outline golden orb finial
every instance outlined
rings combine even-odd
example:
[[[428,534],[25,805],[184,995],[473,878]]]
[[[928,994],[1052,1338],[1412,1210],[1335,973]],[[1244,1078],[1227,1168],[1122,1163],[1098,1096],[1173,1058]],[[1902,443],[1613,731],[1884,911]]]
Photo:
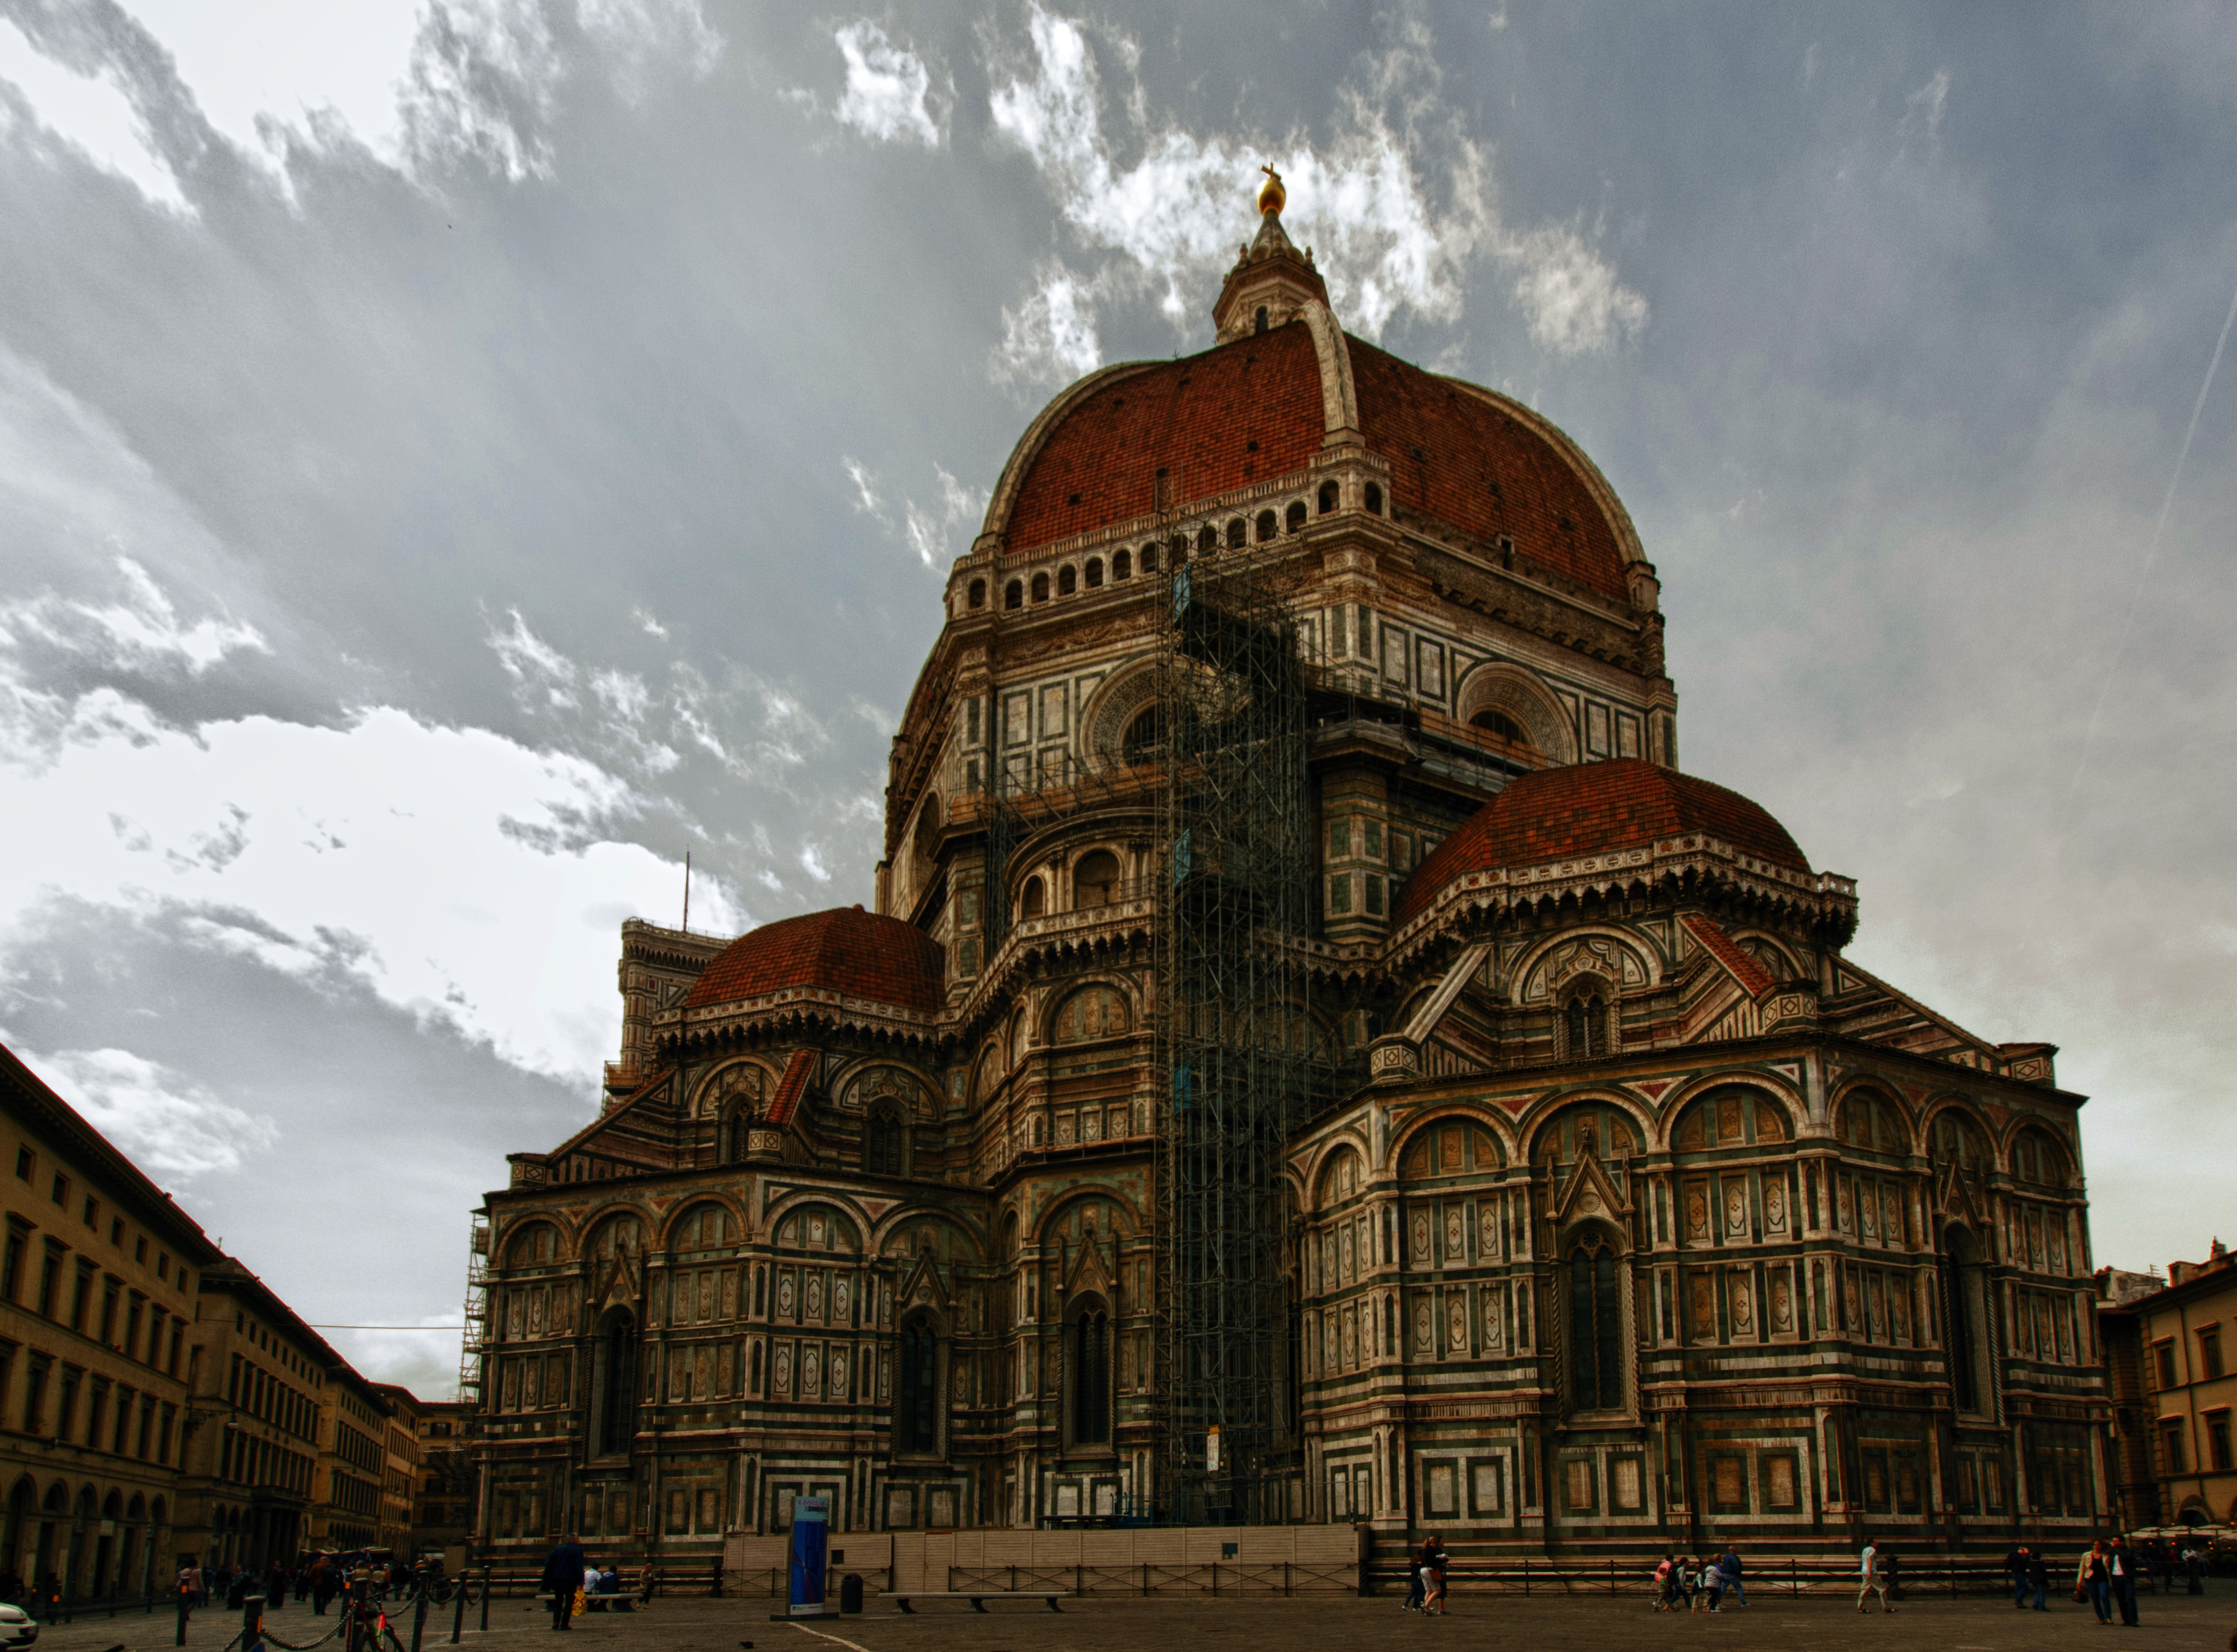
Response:
[[[1262,215],[1279,214],[1286,202],[1286,193],[1279,174],[1270,166],[1262,165],[1261,169],[1267,180],[1257,193],[1257,204]]]

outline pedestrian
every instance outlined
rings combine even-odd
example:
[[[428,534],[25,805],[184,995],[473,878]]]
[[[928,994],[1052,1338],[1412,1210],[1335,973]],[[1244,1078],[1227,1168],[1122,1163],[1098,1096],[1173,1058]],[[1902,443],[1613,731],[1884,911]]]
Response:
[[[2086,1600],[2093,1608],[2100,1622],[2108,1623],[2113,1621],[2108,1602],[2108,1573],[2105,1543],[2099,1539],[2083,1555],[2077,1570],[2076,1600]]]
[[[1655,1599],[1654,1610],[1666,1612],[1673,1609],[1677,1591],[1675,1581],[1676,1563],[1673,1556],[1666,1553],[1654,1572]]]
[[[1433,1536],[1427,1543],[1427,1590],[1422,1609],[1424,1615],[1445,1615],[1447,1554],[1441,1539]]]
[[[638,1583],[640,1605],[647,1605],[652,1598],[657,1581],[657,1571],[649,1558],[640,1569]]]
[[[2188,1585],[2187,1592],[2193,1596],[2203,1594],[2202,1583],[2205,1568],[2205,1555],[2194,1538],[2186,1545],[2182,1556],[2182,1565]]]
[[[584,1554],[577,1539],[571,1534],[564,1536],[546,1558],[542,1582],[550,1591],[554,1631],[571,1629],[576,1594],[582,1588],[585,1569]]]
[[[1426,1599],[1429,1566],[1430,1544],[1425,1538],[1419,1550],[1411,1556],[1409,1562],[1409,1592],[1402,1607],[1402,1611],[1421,1611]]]
[[[2048,1611],[2049,1563],[2045,1556],[2040,1552],[2030,1552],[2026,1581],[2032,1595],[2032,1610]]]
[[[1742,1563],[1734,1542],[1728,1542],[1726,1549],[1719,1563],[1727,1591],[1731,1593],[1740,1608],[1746,1608],[1747,1602],[1742,1580]]]
[[[335,1591],[336,1584],[335,1569],[333,1556],[321,1553],[313,1562],[308,1573],[314,1614],[324,1616]]]
[[[1859,1572],[1860,1584],[1857,1598],[1857,1609],[1861,1613],[1866,1612],[1865,1598],[1868,1594],[1877,1593],[1884,1612],[1892,1612],[1894,1609],[1888,1602],[1889,1581],[1886,1559],[1874,1540],[1868,1536],[1861,1550]]]
[[[1725,1579],[1719,1561],[1711,1560],[1705,1564],[1701,1575],[1702,1586],[1706,1600],[1706,1610],[1711,1613],[1719,1612],[1725,1587]]]
[[[2026,1609],[2029,1589],[2029,1550],[2027,1544],[2021,1543],[2007,1555],[2004,1563],[2009,1583],[2012,1587],[2015,1609]]]
[[[2124,1536],[2115,1535],[2108,1556],[2108,1588],[2114,1604],[2117,1607],[2122,1626],[2138,1627],[2137,1567],[2136,1556],[2126,1545]]]

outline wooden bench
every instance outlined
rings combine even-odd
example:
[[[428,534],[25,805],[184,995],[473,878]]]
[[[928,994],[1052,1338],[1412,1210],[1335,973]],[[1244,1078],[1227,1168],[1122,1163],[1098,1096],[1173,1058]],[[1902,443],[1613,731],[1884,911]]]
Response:
[[[901,1614],[914,1615],[912,1600],[950,1599],[967,1601],[974,1612],[985,1613],[987,1600],[1037,1600],[1044,1602],[1051,1611],[1061,1611],[1059,1602],[1067,1591],[1032,1591],[998,1589],[980,1590],[919,1590],[894,1592],[893,1597]]]

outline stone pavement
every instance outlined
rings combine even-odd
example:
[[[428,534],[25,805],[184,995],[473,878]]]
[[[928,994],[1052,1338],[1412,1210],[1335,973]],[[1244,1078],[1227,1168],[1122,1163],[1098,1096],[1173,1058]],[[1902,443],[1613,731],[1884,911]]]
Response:
[[[1400,1612],[1397,1597],[1082,1599],[1052,1615],[1038,1603],[996,1604],[980,1616],[962,1602],[932,1602],[908,1617],[874,1596],[864,1615],[801,1624],[772,1621],[767,1599],[661,1598],[639,1614],[578,1618],[565,1652],[736,1652],[748,1641],[760,1652],[1133,1652],[1204,1636],[1219,1636],[1223,1652],[1386,1652],[1394,1645],[1459,1652],[1514,1647],[1545,1652],[1668,1652],[1674,1645],[1783,1652],[2029,1652],[2111,1641],[2168,1652],[2226,1652],[2237,1623],[2237,1585],[2217,1580],[2204,1597],[2144,1597],[2137,1635],[2098,1626],[2088,1608],[2058,1601],[2048,1614],[2015,1611],[2005,1601],[1912,1599],[1891,1616],[1862,1616],[1833,1599],[1771,1600],[1719,1616],[1657,1614],[1638,1599],[1459,1596],[1448,1617],[1427,1619]],[[159,1652],[173,1644],[175,1619],[163,1614],[88,1619],[42,1630],[37,1652]],[[489,1633],[476,1630],[477,1609],[470,1608],[461,1652],[534,1652],[548,1644],[549,1619],[528,1601],[493,1601]],[[238,1613],[197,1613],[187,1640],[190,1652],[219,1652],[239,1629]],[[333,1624],[292,1605],[272,1627],[290,1642],[305,1645]],[[422,1652],[444,1652],[448,1644],[448,1609],[431,1613]],[[409,1614],[398,1625],[408,1648]]]

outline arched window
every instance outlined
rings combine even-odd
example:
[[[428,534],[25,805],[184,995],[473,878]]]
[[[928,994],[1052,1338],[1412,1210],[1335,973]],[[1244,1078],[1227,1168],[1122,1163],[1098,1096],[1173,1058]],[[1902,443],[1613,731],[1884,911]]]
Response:
[[[558,1231],[547,1223],[535,1223],[516,1233],[507,1248],[507,1258],[510,1265],[515,1267],[550,1263],[556,1259]]]
[[[1286,529],[1293,533],[1303,529],[1306,524],[1308,513],[1306,505],[1302,501],[1295,501],[1288,508],[1286,514]]]
[[[1126,580],[1132,577],[1132,567],[1131,553],[1123,549],[1114,553],[1112,563],[1112,577],[1114,581]]]
[[[673,1230],[672,1250],[685,1252],[718,1249],[728,1244],[728,1213],[721,1205],[703,1202],[687,1212]]]
[[[1518,746],[1528,749],[1532,743],[1529,735],[1514,718],[1504,712],[1495,710],[1487,710],[1477,713],[1469,720],[1473,728]]]
[[[1227,525],[1226,541],[1229,547],[1234,549],[1243,548],[1247,544],[1248,526],[1244,519],[1238,517],[1231,520]]]
[[[1567,999],[1562,1011],[1563,1058],[1573,1061],[1604,1056],[1609,1053],[1611,1017],[1607,1000],[1597,983],[1575,990]]]
[[[1567,1272],[1569,1398],[1574,1411],[1607,1411],[1621,1409],[1625,1403],[1621,1318],[1617,1260],[1614,1250],[1595,1232],[1571,1252],[1566,1265]]]
[[[1172,536],[1165,546],[1170,557],[1170,565],[1178,568],[1189,559],[1190,544],[1189,537],[1184,532]]]
[[[1059,595],[1068,596],[1075,593],[1077,584],[1077,572],[1072,565],[1066,565],[1059,570],[1057,586]]]
[[[1020,581],[1013,579],[1007,583],[1005,592],[1005,607],[1008,610],[1018,610],[1023,606],[1024,598],[1023,586]]]
[[[987,595],[987,588],[985,580],[973,578],[967,587],[967,606],[973,611],[985,607]]]
[[[1256,519],[1257,538],[1259,543],[1270,542],[1277,537],[1278,524],[1275,512],[1270,510],[1259,512]]]
[[[1978,1269],[1973,1265],[1972,1246],[1960,1230],[1947,1229],[1937,1263],[1945,1356],[1954,1406],[1963,1412],[1983,1410],[1979,1378],[1981,1362],[1972,1302]]]
[[[1108,1313],[1099,1304],[1081,1309],[1073,1321],[1068,1350],[1072,1364],[1072,1443],[1080,1446],[1108,1445],[1111,1438],[1111,1336]]]
[[[1141,766],[1161,761],[1165,740],[1165,721],[1162,706],[1152,705],[1138,713],[1130,724],[1122,740],[1122,751],[1125,762],[1130,766]]]
[[[1263,335],[1269,331],[1269,310],[1267,306],[1260,306],[1256,309],[1254,330],[1255,334]]]
[[[1141,549],[1139,562],[1140,571],[1145,575],[1153,574],[1158,571],[1158,547],[1154,543],[1145,545]]]
[[[920,1312],[905,1322],[901,1332],[901,1376],[895,1420],[895,1451],[901,1454],[934,1455],[940,1450],[940,1380],[937,1336],[930,1316]]]
[[[1101,558],[1091,558],[1085,565],[1085,583],[1089,589],[1101,588],[1105,581],[1105,567]]]
[[[1083,856],[1075,869],[1073,881],[1075,909],[1107,906],[1117,898],[1121,870],[1118,857],[1109,850],[1097,849]]]
[[[1032,600],[1037,604],[1050,600],[1050,583],[1046,573],[1037,573],[1032,578],[1031,587]]]
[[[1209,555],[1218,548],[1219,538],[1217,530],[1211,525],[1206,525],[1199,531],[1197,539],[1197,549],[1199,555]]]
[[[888,1101],[873,1104],[865,1119],[862,1163],[866,1173],[892,1176],[907,1174],[907,1124],[898,1108]]]
[[[613,1455],[628,1452],[634,1438],[637,1380],[637,1341],[635,1318],[628,1308],[612,1307],[599,1321],[594,1377],[594,1437],[600,1454]]]
[[[1330,480],[1323,483],[1318,490],[1317,498],[1318,512],[1322,514],[1332,513],[1337,507],[1339,498],[1339,489],[1336,481]]]
[[[1378,484],[1369,482],[1364,486],[1364,507],[1369,513],[1381,514],[1382,511],[1383,500],[1382,492]]]
[[[1027,879],[1023,888],[1020,905],[1021,915],[1029,918],[1043,915],[1046,909],[1046,896],[1045,882],[1038,875]]]

